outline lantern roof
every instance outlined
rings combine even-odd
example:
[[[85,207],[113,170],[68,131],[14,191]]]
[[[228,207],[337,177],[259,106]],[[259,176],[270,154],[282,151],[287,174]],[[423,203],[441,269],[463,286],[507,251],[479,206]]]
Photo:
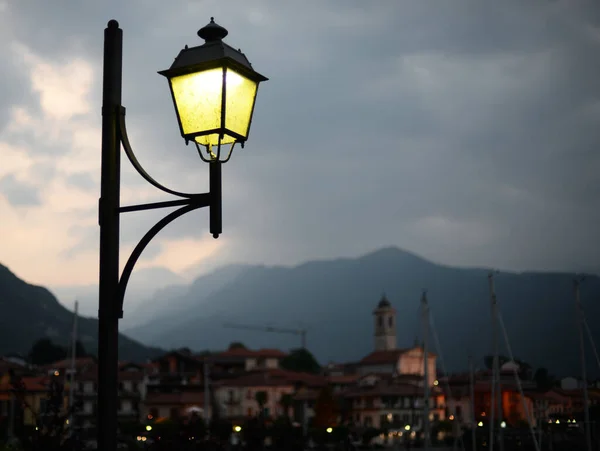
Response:
[[[180,52],[169,69],[158,73],[168,77],[193,72],[201,68],[226,60],[235,67],[242,70],[245,74],[250,75],[258,81],[266,81],[268,79],[255,71],[247,57],[242,53],[240,49],[235,49],[221,40],[228,34],[227,30],[214,22],[214,18],[211,18],[211,22],[207,25],[198,31],[198,35],[205,40],[204,44],[191,48],[187,46]]]

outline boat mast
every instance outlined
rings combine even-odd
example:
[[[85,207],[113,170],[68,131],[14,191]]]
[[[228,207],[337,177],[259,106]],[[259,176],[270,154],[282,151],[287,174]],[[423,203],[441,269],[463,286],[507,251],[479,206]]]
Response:
[[[492,383],[494,384],[491,396],[496,396],[495,402],[491,402],[492,408],[492,422],[494,417],[493,411],[495,406],[497,413],[496,422],[499,426],[497,430],[498,437],[498,443],[500,451],[504,451],[502,432],[503,413],[502,398],[502,394],[500,382],[499,345],[498,334],[498,314],[497,301],[494,284],[494,273],[490,272],[488,276],[489,284],[492,321],[492,335],[493,357],[493,370]],[[493,426],[490,424],[490,451],[493,451]]]
[[[74,405],[75,378],[76,358],[77,329],[78,317],[78,302],[76,299],[74,310],[74,317],[72,334],[71,349],[71,365],[69,382],[69,427],[70,435],[72,435],[74,424],[73,426],[74,417],[73,413]]]
[[[469,356],[469,364],[470,396],[472,416],[472,426],[471,430],[472,442],[472,450],[477,451],[476,434],[477,423],[476,419],[475,404],[475,395],[474,368],[472,356]]]
[[[423,345],[424,367],[424,380],[423,384],[424,388],[424,400],[423,421],[424,443],[424,450],[429,451],[431,447],[430,427],[429,414],[430,410],[429,405],[430,396],[429,377],[429,353],[428,349],[429,327],[429,308],[426,295],[426,291],[424,289],[421,300],[422,308]]]
[[[210,395],[210,373],[209,364],[207,360],[209,357],[205,357],[203,368],[204,370],[204,418],[206,427],[207,435],[208,436],[210,428],[210,419],[209,412],[211,408]]]
[[[585,344],[583,327],[584,319],[580,298],[580,284],[583,279],[584,278],[574,279],[574,289],[576,309],[576,319],[578,331],[580,348],[580,356],[581,364],[584,408],[584,422],[586,445],[587,451],[592,451],[592,447],[589,410],[589,402],[588,385],[586,364],[585,357]]]

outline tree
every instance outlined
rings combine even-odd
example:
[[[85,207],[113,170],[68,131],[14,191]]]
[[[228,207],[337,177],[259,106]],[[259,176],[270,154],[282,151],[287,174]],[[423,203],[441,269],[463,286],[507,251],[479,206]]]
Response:
[[[290,393],[286,393],[281,396],[280,403],[284,411],[284,415],[285,417],[289,417],[289,411],[293,404],[293,397]]]
[[[88,354],[82,343],[78,340],[76,342],[75,350],[75,354],[77,358],[90,357],[91,357],[91,354]]]
[[[22,451],[57,451],[67,449],[77,449],[76,437],[69,437],[69,432],[66,427],[67,419],[81,408],[81,404],[78,400],[71,409],[64,409],[64,386],[57,377],[50,378],[48,387],[46,407],[43,415],[39,415],[26,401],[26,388],[21,377],[10,371],[11,389],[23,409],[28,409],[35,420],[36,424],[35,430],[27,430],[20,428],[19,438]]]
[[[494,356],[492,355],[487,355],[485,356],[484,357],[484,363],[485,367],[489,370],[493,370],[493,360]],[[499,355],[498,362],[499,360],[499,367],[500,367],[506,363],[511,360],[509,358],[503,355]]]
[[[240,349],[247,349],[247,347],[241,342],[236,342],[238,341],[230,343],[230,344],[228,348],[229,350]]]
[[[67,352],[66,348],[55,344],[48,338],[42,338],[34,343],[28,355],[30,362],[36,365],[47,365],[66,358],[67,356]]]
[[[327,385],[321,389],[315,404],[315,414],[312,425],[317,428],[326,428],[335,426],[337,422],[337,404],[334,398],[331,386]]]
[[[267,404],[268,400],[268,395],[266,391],[259,391],[255,393],[255,399],[259,406],[259,410],[262,417],[264,410],[264,406]]]
[[[304,348],[291,351],[288,355],[281,360],[280,364],[281,368],[291,371],[312,373],[316,374],[321,371],[321,367],[313,355],[313,354]]]
[[[549,372],[547,368],[541,367],[536,370],[533,378],[535,382],[538,389],[543,390],[548,390],[552,388],[555,383],[555,379]]]
[[[352,400],[344,397],[340,397],[337,404],[338,406],[338,410],[341,421],[342,424],[351,423],[353,422],[352,409]]]
[[[242,428],[242,433],[244,442],[246,442],[246,449],[251,451],[263,449],[266,430],[265,432],[264,422],[259,419],[260,418],[253,417],[247,420],[245,424]]]

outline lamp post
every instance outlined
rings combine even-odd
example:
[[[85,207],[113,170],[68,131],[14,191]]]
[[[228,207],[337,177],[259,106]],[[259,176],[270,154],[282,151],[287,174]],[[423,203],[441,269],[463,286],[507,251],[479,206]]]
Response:
[[[135,157],[128,138],[125,122],[125,109],[122,105],[122,54],[123,32],[116,20],[109,21],[104,33],[104,50],[102,124],[101,195],[99,202],[100,250],[99,289],[98,366],[99,379],[98,394],[98,449],[102,451],[115,451],[117,446],[118,376],[118,324],[123,315],[123,303],[126,287],[134,266],[148,243],[167,225],[187,212],[206,207],[210,209],[210,232],[216,239],[222,231],[221,194],[221,164],[228,161],[237,142],[243,147],[248,137],[258,85],[268,79],[255,71],[244,54],[222,42],[229,32],[212,21],[197,33],[206,42],[202,45],[181,50],[171,67],[159,73],[168,79],[181,133],[187,144],[193,142],[201,159],[209,164],[209,192],[198,194],[185,193],[172,190],[159,183],[146,172]],[[178,207],[155,224],[138,243],[126,262],[123,273],[119,275],[120,213],[163,208]],[[133,166],[144,179],[157,188],[180,199],[129,206],[120,206],[120,151],[121,145]]]

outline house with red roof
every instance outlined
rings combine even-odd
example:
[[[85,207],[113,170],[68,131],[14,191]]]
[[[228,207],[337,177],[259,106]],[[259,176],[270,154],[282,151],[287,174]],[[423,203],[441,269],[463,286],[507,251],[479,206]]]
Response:
[[[256,369],[234,378],[224,379],[215,384],[215,396],[224,416],[234,419],[254,416],[259,413],[260,407],[257,401],[257,393],[262,392],[266,394],[266,404],[263,406],[266,414],[276,417],[286,414],[292,415],[291,405],[287,406],[290,410],[286,411],[286,405],[283,398],[293,399],[293,395],[301,388],[319,389],[327,384],[327,379],[323,376],[277,369]]]
[[[203,360],[209,364],[213,374],[224,373],[234,373],[238,374],[244,372],[256,370],[279,369],[281,360],[289,354],[277,349],[265,349],[253,350],[241,347],[232,347],[225,351],[212,354],[203,357]]]
[[[369,374],[360,378],[356,386],[345,391],[343,395],[350,402],[354,423],[369,427],[380,428],[384,426],[401,429],[408,425],[414,430],[422,429],[423,421],[424,384],[399,375],[379,374]],[[432,386],[429,393],[430,421],[437,421],[445,420],[446,416],[444,394],[438,386]]]
[[[45,376],[26,376],[19,378],[22,385],[22,393],[16,397],[13,393],[13,389],[10,376],[6,374],[0,378],[0,422],[7,421],[10,414],[11,404],[14,402],[13,412],[15,424],[22,424],[28,426],[34,426],[41,412],[45,410],[46,403],[48,399],[49,377]]]

